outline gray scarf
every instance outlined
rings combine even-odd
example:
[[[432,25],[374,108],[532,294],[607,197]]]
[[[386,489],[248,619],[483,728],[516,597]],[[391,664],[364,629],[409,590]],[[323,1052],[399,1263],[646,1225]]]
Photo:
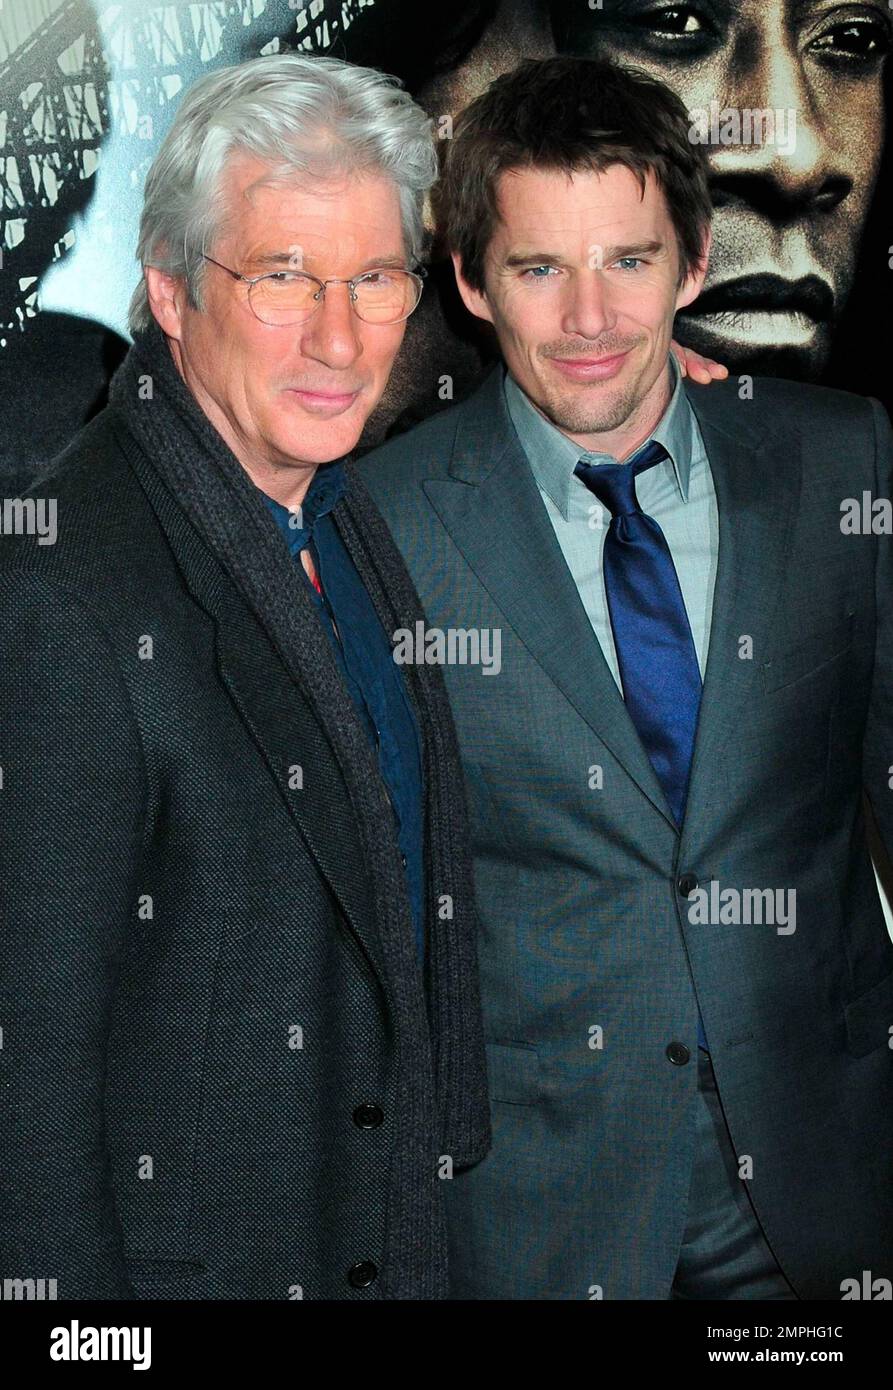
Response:
[[[374,754],[306,589],[263,497],[193,398],[177,369],[162,331],[155,322],[137,335],[109,390],[110,405],[125,422],[121,441],[138,477],[149,470],[168,490],[239,589],[312,707],[335,753],[350,793],[372,890],[377,925],[395,1023],[395,1122],[382,1293],[385,1298],[433,1299],[446,1296],[446,1239],[436,1160],[446,1154],[458,1168],[485,1155],[490,1141],[485,1065],[476,970],[476,918],[465,799],[456,736],[443,678],[437,666],[403,666],[422,736],[425,789],[427,896],[426,998],[421,985],[408,896],[387,795]],[[347,458],[348,487],[331,514],[388,635],[423,618],[421,604],[389,531]],[[442,893],[452,898],[453,919],[440,921],[433,908]]]

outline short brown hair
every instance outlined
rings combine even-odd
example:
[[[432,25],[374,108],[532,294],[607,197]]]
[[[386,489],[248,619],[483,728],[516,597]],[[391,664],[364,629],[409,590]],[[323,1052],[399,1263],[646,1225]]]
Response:
[[[704,238],[712,216],[705,147],[689,139],[690,117],[680,97],[646,73],[602,59],[562,56],[541,60],[528,60],[497,79],[459,115],[446,151],[443,174],[436,196],[436,211],[450,249],[459,255],[465,279],[477,291],[484,292],[484,257],[498,221],[497,184],[505,171],[532,168],[572,173],[587,170],[600,172],[617,163],[633,171],[643,188],[649,171],[664,193],[679,245],[681,281],[701,263]]]

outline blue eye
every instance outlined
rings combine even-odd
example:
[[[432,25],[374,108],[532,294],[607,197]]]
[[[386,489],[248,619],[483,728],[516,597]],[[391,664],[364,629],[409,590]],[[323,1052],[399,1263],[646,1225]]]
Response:
[[[640,258],[631,256],[620,258],[615,264],[626,269],[635,269],[644,264]]]
[[[522,272],[524,276],[528,276],[534,279],[542,279],[549,278],[556,268],[552,266],[543,265],[539,266],[531,267]],[[539,272],[546,272],[544,275]]]

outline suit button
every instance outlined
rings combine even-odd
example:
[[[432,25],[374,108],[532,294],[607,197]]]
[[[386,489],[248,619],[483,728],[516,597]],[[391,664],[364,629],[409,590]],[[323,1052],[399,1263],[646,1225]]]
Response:
[[[347,1273],[348,1282],[355,1288],[365,1288],[371,1285],[377,1277],[378,1271],[376,1265],[370,1261],[361,1261],[351,1266]]]
[[[698,882],[697,877],[692,873],[688,872],[682,874],[677,881],[677,889],[681,896],[688,898],[695,892],[698,887]]]
[[[360,1129],[373,1129],[381,1125],[384,1119],[384,1113],[378,1105],[365,1103],[356,1107],[353,1113],[353,1121]]]
[[[407,858],[405,854],[401,854],[401,861],[403,868],[407,868]]]
[[[681,1066],[687,1063],[690,1057],[690,1050],[685,1044],[674,1040],[666,1047],[666,1055],[671,1062],[675,1065]]]

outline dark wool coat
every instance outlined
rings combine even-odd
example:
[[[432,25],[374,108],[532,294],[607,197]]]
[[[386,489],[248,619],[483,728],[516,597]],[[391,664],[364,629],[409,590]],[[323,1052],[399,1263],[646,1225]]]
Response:
[[[56,1278],[59,1298],[442,1298],[447,1291],[442,1191],[450,1173],[482,1157],[490,1138],[474,953],[475,916],[461,769],[440,670],[402,666],[422,733],[426,802],[426,971],[419,966],[393,822],[376,761],[295,566],[260,494],[191,399],[155,326],[138,339],[112,385],[112,400],[32,491],[57,502],[58,541],[42,546],[34,535],[3,536],[0,552],[0,767],[0,1019],[5,1033],[0,1058],[0,1265],[5,1276]],[[363,485],[348,464],[350,487],[332,514],[389,633],[424,616],[402,562]]]

